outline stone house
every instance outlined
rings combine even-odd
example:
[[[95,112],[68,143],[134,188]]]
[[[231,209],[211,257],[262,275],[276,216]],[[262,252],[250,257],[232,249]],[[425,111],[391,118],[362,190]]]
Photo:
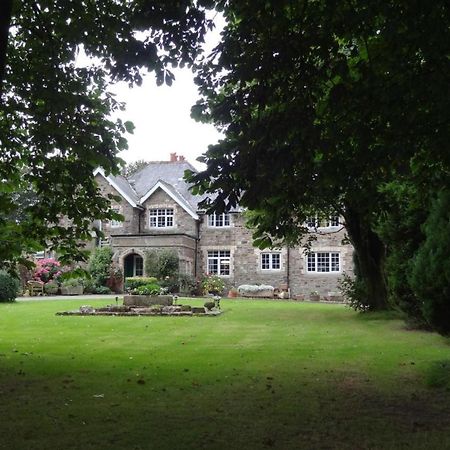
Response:
[[[228,287],[244,284],[267,284],[290,291],[292,296],[307,295],[315,290],[324,297],[338,292],[337,285],[338,279],[344,272],[352,275],[352,246],[341,244],[345,234],[337,216],[318,224],[316,218],[309,219],[308,226],[318,235],[309,254],[305,254],[304,248],[299,247],[268,250],[260,250],[252,246],[251,230],[245,227],[242,211],[237,210],[222,214],[207,215],[198,209],[199,197],[191,194],[188,184],[183,180],[184,170],[196,170],[182,157],[172,154],[170,161],[152,162],[127,179],[121,176],[106,175],[100,168],[95,171],[95,178],[100,188],[105,194],[111,193],[118,197],[118,201],[113,202],[112,207],[124,217],[124,222],[113,221],[99,224],[105,236],[105,240],[98,244],[112,246],[114,263],[121,267],[126,277],[143,275],[145,254],[147,250],[171,249],[178,253],[180,260],[180,272],[199,277],[208,274],[216,274],[223,278]]]

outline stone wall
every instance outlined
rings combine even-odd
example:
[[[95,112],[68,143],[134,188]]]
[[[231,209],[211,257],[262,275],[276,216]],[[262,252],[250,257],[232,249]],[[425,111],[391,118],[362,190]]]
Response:
[[[125,219],[121,226],[111,228],[110,223],[103,223],[103,231],[106,237],[111,237],[114,254],[114,261],[122,267],[124,258],[132,252],[145,257],[145,251],[152,249],[171,248],[177,252],[180,258],[180,272],[201,276],[207,272],[207,255],[209,250],[229,250],[231,258],[230,275],[223,277],[227,287],[238,286],[242,284],[268,284],[277,288],[289,285],[293,296],[303,295],[307,297],[313,291],[317,291],[322,297],[333,293],[338,293],[338,280],[342,277],[342,273],[353,274],[352,245],[342,243],[346,233],[342,230],[334,230],[315,234],[316,240],[312,243],[311,252],[340,252],[340,271],[335,273],[308,273],[304,247],[273,249],[280,254],[280,269],[264,271],[261,267],[261,253],[271,251],[255,249],[252,245],[252,231],[245,227],[243,215],[239,213],[231,213],[231,226],[222,228],[209,227],[207,217],[201,214],[199,223],[162,189],[158,189],[145,202],[143,211],[133,207],[124,199],[112,202],[112,207],[118,207]],[[174,226],[169,228],[149,228],[149,208],[174,208]],[[96,179],[103,193],[121,196],[101,175],[97,175]],[[197,243],[197,231],[199,238]]]
[[[143,233],[161,234],[174,233],[184,233],[193,236],[197,236],[196,220],[187,212],[165,192],[161,189],[157,189],[144,203],[145,212],[141,214],[141,229]],[[174,226],[170,228],[149,228],[149,209],[153,208],[174,208]]]
[[[285,287],[288,283],[293,296],[307,296],[313,291],[317,291],[322,296],[327,296],[331,293],[338,294],[338,281],[342,276],[343,272],[353,275],[352,251],[352,245],[342,243],[346,233],[342,230],[334,230],[328,233],[315,233],[316,238],[311,247],[312,252],[340,252],[340,271],[336,273],[308,273],[306,269],[306,257],[303,247],[260,250],[252,246],[252,233],[244,224],[244,217],[240,214],[231,214],[231,228],[210,228],[207,224],[207,216],[202,216],[200,231],[200,243],[198,251],[198,274],[205,274],[207,270],[207,256],[208,250],[230,250],[231,264],[230,276],[222,277],[228,287],[244,284],[269,284],[276,288]],[[280,269],[272,270],[262,270],[261,265],[261,254],[265,252],[274,252],[280,254]]]
[[[110,194],[120,197],[120,201],[111,200],[111,206],[114,208],[118,208],[120,213],[124,216],[125,219],[119,227],[111,227],[110,222],[106,221],[102,222],[102,230],[105,235],[105,238],[109,238],[112,234],[137,234],[139,231],[139,217],[140,213],[139,209],[133,207],[123,198],[121,196],[117,190],[108,183],[102,175],[98,174],[95,179],[102,193],[105,197]]]

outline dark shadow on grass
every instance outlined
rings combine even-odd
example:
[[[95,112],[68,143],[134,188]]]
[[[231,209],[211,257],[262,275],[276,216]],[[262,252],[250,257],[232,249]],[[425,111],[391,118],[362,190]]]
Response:
[[[406,316],[402,312],[395,310],[389,310],[385,311],[371,311],[361,312],[357,315],[357,319],[363,321],[376,321],[399,320],[404,320]]]
[[[450,392],[450,360],[443,360],[439,361],[436,361],[431,365],[426,374],[426,382],[427,386],[434,388],[443,388]]]

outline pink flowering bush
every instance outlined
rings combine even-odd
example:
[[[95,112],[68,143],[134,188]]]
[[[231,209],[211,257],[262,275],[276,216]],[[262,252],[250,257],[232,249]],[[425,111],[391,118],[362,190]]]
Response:
[[[50,281],[57,280],[59,276],[63,273],[63,269],[61,267],[60,262],[52,258],[45,258],[38,261],[34,272],[33,279],[39,281],[46,283]]]

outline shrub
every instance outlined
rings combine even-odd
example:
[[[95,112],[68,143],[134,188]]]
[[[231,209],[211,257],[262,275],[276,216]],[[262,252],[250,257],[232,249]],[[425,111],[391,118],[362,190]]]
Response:
[[[141,286],[144,286],[149,284],[153,284],[157,283],[157,279],[154,277],[127,277],[125,280],[125,290],[127,291],[135,289]]]
[[[112,266],[112,257],[113,253],[111,247],[104,247],[100,248],[96,248],[91,255],[89,260],[87,269],[91,276],[93,281],[94,285],[99,286],[105,286],[108,279],[109,279]]]
[[[192,307],[189,305],[181,305],[181,311],[191,311]]]
[[[83,284],[83,290],[85,294],[93,294],[95,290],[95,286],[93,280],[89,278],[83,278],[82,282]]]
[[[178,274],[179,268],[179,257],[177,253],[172,250],[159,250],[157,251],[153,250],[151,251],[147,251],[145,255],[145,271],[147,276],[153,276],[160,280],[164,279],[167,277],[174,277]]]
[[[155,283],[151,284],[140,286],[132,290],[132,294],[141,295],[159,295],[161,289],[159,285]]]
[[[175,293],[180,291],[180,283],[179,276],[175,275],[170,277],[166,277],[165,279],[161,280],[161,286],[167,290],[167,292],[171,293]]]
[[[64,280],[61,284],[62,287],[69,288],[83,286],[83,279],[81,278],[71,278]]]
[[[215,306],[215,302],[214,302],[209,301],[204,303],[204,307],[208,310],[212,310]]]
[[[204,291],[204,292],[208,292],[212,294],[218,294],[222,293],[225,287],[224,281],[219,277],[216,275],[208,275],[203,279],[201,284]]]
[[[178,278],[179,282],[179,292],[189,295],[201,295],[201,290],[202,290],[200,281],[195,279],[193,276],[186,274],[179,274]]]
[[[107,294],[111,294],[111,291],[108,287],[104,286],[96,286],[94,285],[92,294],[100,294],[102,295]]]
[[[19,280],[11,275],[5,271],[1,270],[0,273],[0,302],[11,302],[15,301],[15,299],[19,290],[20,284]]]
[[[44,285],[44,289],[45,293],[51,295],[55,295],[58,293],[59,289],[59,284],[55,281],[49,281]]]
[[[424,225],[425,239],[418,251],[413,263],[412,272],[410,276],[410,283],[416,296],[421,302],[424,316],[429,324],[442,335],[450,335],[450,220],[450,190],[441,192],[432,205],[429,216]]]
[[[46,258],[38,260],[34,273],[33,278],[38,281],[45,283],[57,279],[63,272],[63,271],[59,262],[53,258]]]
[[[351,277],[344,273],[342,277],[338,282],[338,287],[340,291],[344,297],[348,302],[349,306],[356,311],[361,311],[363,312],[369,310],[369,306],[367,303],[367,289],[364,283],[361,279],[355,279]]]

